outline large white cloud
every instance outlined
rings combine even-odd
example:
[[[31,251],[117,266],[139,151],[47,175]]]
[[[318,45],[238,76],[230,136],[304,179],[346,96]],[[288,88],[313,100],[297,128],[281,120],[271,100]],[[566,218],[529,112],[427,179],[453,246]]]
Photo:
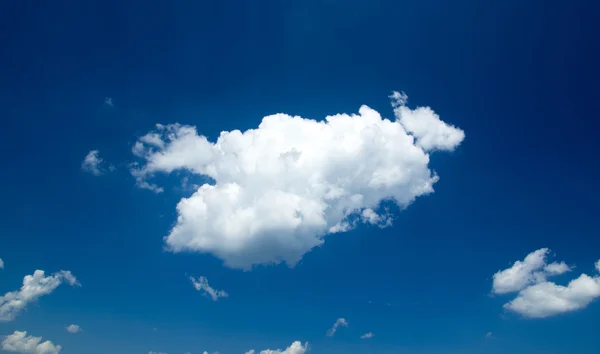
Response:
[[[9,292],[0,297],[0,321],[12,321],[22,310],[26,308],[29,303],[36,301],[39,297],[50,294],[61,284],[65,282],[73,286],[80,285],[70,271],[61,271],[49,276],[45,276],[44,270],[36,270],[33,275],[28,275],[24,277],[22,287],[17,291]]]
[[[6,336],[2,343],[2,350],[9,352],[14,352],[28,354],[57,354],[61,351],[62,347],[54,344],[50,341],[41,342],[42,337],[36,337],[29,335],[28,336],[26,331],[15,331],[13,334]]]
[[[509,268],[495,273],[493,277],[493,292],[496,294],[503,294],[521,290],[530,285],[544,281],[548,276],[557,275],[570,271],[570,267],[563,262],[547,264],[546,259],[550,251],[546,248],[541,248],[527,255],[523,261],[517,261]]]
[[[408,109],[405,95],[394,92],[392,96],[395,116],[394,120],[385,119],[376,111],[366,106],[360,107],[358,115],[338,114],[319,121],[281,114],[264,117],[257,129],[223,132],[214,144],[198,133],[195,127],[177,124],[156,126],[156,130],[140,138],[133,147],[133,153],[142,159],[131,171],[140,187],[159,192],[164,190],[150,181],[154,174],[182,170],[212,178],[215,183],[203,185],[192,195],[177,204],[178,221],[165,239],[168,248],[174,252],[193,251],[212,254],[222,259],[227,266],[247,269],[253,265],[284,262],[293,267],[305,253],[322,244],[325,234],[348,231],[362,222],[383,227],[390,225],[391,217],[378,210],[382,200],[392,200],[401,207],[406,207],[418,197],[431,193],[439,177],[429,169],[429,153],[436,150],[452,151],[464,138],[464,131],[443,122],[430,108]]]
[[[570,281],[566,287],[547,280],[548,276],[562,274],[572,269],[563,262],[546,264],[546,257],[549,252],[545,247],[529,254],[524,260],[515,262],[511,268],[498,272],[494,275],[493,292],[497,294],[502,294],[518,292],[517,297],[504,305],[505,309],[515,312],[525,317],[534,318],[543,318],[584,308],[600,296],[600,276],[590,276],[586,274],[582,274],[577,278]],[[600,260],[595,264],[596,270],[600,271]]]
[[[288,348],[284,350],[274,350],[268,349],[260,351],[259,354],[304,354],[307,352],[308,348],[308,343],[303,344],[299,341],[294,341]],[[247,354],[255,354],[255,350],[251,350],[247,352],[245,353]]]

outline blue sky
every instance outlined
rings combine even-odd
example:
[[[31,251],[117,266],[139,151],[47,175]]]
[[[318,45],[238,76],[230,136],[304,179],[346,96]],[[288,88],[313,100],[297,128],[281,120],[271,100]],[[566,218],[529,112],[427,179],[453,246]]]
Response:
[[[2,55],[0,61],[1,172],[0,227],[0,336],[19,342],[19,331],[59,346],[44,353],[232,353],[289,348],[294,341],[308,342],[309,353],[598,353],[597,323],[600,306],[595,300],[600,283],[594,264],[599,258],[597,131],[596,110],[600,56],[598,6],[594,1],[386,1],[317,1],[126,2],[106,1],[44,3],[14,2],[0,11]],[[261,135],[244,143],[232,132],[228,147],[213,147],[221,132],[256,130],[265,116],[280,113],[321,121],[335,113],[357,114],[363,104],[392,121],[386,123],[369,112],[335,126],[307,120],[296,122],[287,116],[260,131]],[[306,177],[313,172],[327,176],[324,180],[365,197],[362,202],[325,198]],[[258,173],[243,173],[247,159],[288,152],[282,165],[256,164]],[[25,276],[44,270],[29,280],[44,279],[44,296],[24,298],[33,288],[22,287]],[[302,197],[300,218],[292,220],[281,192]],[[362,170],[373,181],[374,171],[388,171],[392,186],[350,178]],[[189,278],[205,277],[212,288],[228,293],[214,300]],[[185,220],[178,222],[178,203],[183,199],[205,200],[205,213],[197,204],[185,210]],[[426,186],[429,170],[440,176],[433,193],[421,195],[410,188]],[[228,181],[241,188],[244,196],[225,205]],[[251,227],[231,215],[239,207],[254,211]],[[591,280],[586,287],[559,288],[584,274]],[[341,220],[351,220],[346,232],[330,233],[330,226]],[[186,126],[196,128],[188,145],[178,144]],[[82,166],[85,156],[96,149],[102,162]],[[416,198],[401,211],[389,197]],[[325,334],[340,317],[347,321],[332,337]],[[217,185],[209,203],[209,191],[194,194],[203,183]],[[409,102],[389,101],[393,91],[406,92]],[[342,219],[336,213],[351,206],[359,212]],[[266,262],[277,259],[298,260],[294,267]],[[379,219],[370,224],[363,211],[372,207]],[[525,308],[534,290],[547,295]],[[201,169],[211,164],[217,166],[218,177]],[[35,345],[20,352],[42,353],[44,348]],[[301,150],[277,150],[291,141]],[[141,187],[144,183],[163,189],[161,194]],[[9,302],[15,298],[27,301],[22,309]],[[64,328],[74,323],[82,330],[71,334]],[[378,131],[355,135],[365,125]],[[552,302],[557,292],[564,295],[559,306]],[[233,148],[237,154],[209,154]],[[151,132],[163,134],[150,145]],[[263,142],[259,149],[243,144]],[[405,113],[396,116],[392,103]]]

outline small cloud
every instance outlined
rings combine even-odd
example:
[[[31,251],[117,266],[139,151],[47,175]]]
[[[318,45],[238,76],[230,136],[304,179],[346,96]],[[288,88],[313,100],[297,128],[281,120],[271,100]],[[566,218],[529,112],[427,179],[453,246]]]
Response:
[[[549,252],[548,248],[541,248],[527,255],[523,261],[516,261],[510,268],[497,272],[493,277],[492,293],[497,294],[517,293],[517,297],[504,305],[504,309],[517,313],[528,318],[543,318],[577,310],[583,309],[600,296],[600,276],[590,276],[584,273],[569,282],[566,287],[547,280],[548,277],[563,274],[572,270],[565,262],[546,264],[546,257]],[[596,268],[600,265],[596,263]]]
[[[223,290],[217,290],[213,288],[209,285],[206,277],[200,276],[197,280],[192,277],[190,277],[191,280],[195,289],[199,291],[202,291],[204,296],[210,297],[213,301],[217,301],[220,297],[228,297],[228,294]]]
[[[27,331],[15,331],[13,334],[6,336],[2,342],[2,350],[8,352],[13,352],[27,354],[58,354],[62,348],[60,345],[56,345],[50,341],[41,342],[43,337],[35,337],[27,334]]]
[[[2,259],[0,257],[0,269],[4,269],[4,263]]]
[[[116,169],[116,167],[112,165],[105,166],[106,164],[102,158],[101,159],[98,150],[91,150],[85,157],[81,165],[81,169],[96,176],[102,175],[107,169],[110,172],[114,172]]]
[[[371,332],[369,332],[364,334],[359,338],[364,339],[369,339],[373,337],[375,335]]]
[[[343,327],[348,327],[348,323],[344,318],[341,318],[337,319],[332,328],[329,329],[326,334],[328,336],[334,336],[338,328],[338,327],[342,326]]]
[[[81,332],[82,330],[80,326],[73,324],[72,324],[68,326],[67,325],[66,329],[69,333],[74,334]]]
[[[114,107],[114,102],[112,97],[105,97],[104,102],[105,105],[110,107]]]
[[[490,339],[494,338],[492,332],[487,332],[485,335],[485,339]]]
[[[28,304],[34,302],[42,296],[50,294],[60,285],[65,282],[73,286],[80,285],[70,271],[61,271],[49,276],[45,276],[44,270],[36,270],[33,275],[28,275],[24,277],[22,287],[18,290],[7,293],[0,297],[0,322],[6,322],[14,320],[18,314],[26,308]]]
[[[274,350],[269,349],[263,350],[258,353],[253,350],[249,350],[244,354],[305,354],[308,350],[308,343],[303,344],[299,341],[295,341],[287,348],[283,350],[280,349]],[[204,354],[208,354],[206,351]]]

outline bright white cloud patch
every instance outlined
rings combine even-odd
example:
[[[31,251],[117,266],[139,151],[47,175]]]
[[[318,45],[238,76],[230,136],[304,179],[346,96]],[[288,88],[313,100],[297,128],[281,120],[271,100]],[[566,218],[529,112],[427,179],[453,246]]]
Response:
[[[498,294],[502,294],[519,291],[532,284],[539,283],[545,281],[548,276],[559,275],[571,270],[569,266],[563,262],[547,264],[546,257],[550,251],[546,248],[542,248],[531,253],[522,261],[516,261],[511,268],[496,272],[493,277],[493,293]]]
[[[337,330],[340,326],[343,327],[348,327],[348,323],[344,318],[341,318],[337,319],[333,326],[327,331],[326,335],[329,336],[334,336],[337,331]]]
[[[72,324],[68,326],[67,325],[66,330],[70,333],[75,334],[81,332],[82,330],[79,325]]]
[[[85,157],[82,163],[81,168],[85,171],[90,173],[96,176],[102,175],[106,170],[111,171],[115,171],[115,166],[111,165],[106,166],[106,164],[102,158],[101,159],[98,150],[91,150]]]
[[[547,276],[562,274],[572,269],[563,262],[547,264],[545,258],[549,250],[544,248],[529,254],[524,261],[518,261],[509,269],[496,273],[494,277],[493,291],[498,294],[518,292],[517,297],[504,305],[504,308],[530,318],[542,318],[585,308],[593,301],[600,296],[600,276],[590,276],[586,274],[582,274],[577,278],[570,281],[566,287],[547,280]],[[600,271],[599,266],[600,260],[596,264],[596,270]]]
[[[2,350],[9,352],[12,352],[28,354],[57,354],[61,351],[62,347],[54,344],[50,341],[46,341],[42,342],[42,337],[36,337],[29,335],[28,336],[26,331],[15,331],[13,334],[6,336],[2,343]]]
[[[195,289],[199,291],[202,291],[205,296],[210,297],[213,301],[217,301],[220,297],[228,297],[228,294],[223,290],[216,290],[210,286],[206,277],[200,276],[197,280],[191,276],[190,279]]]
[[[0,257],[0,269],[4,269],[4,263],[2,259]]]
[[[180,201],[177,206],[178,219],[165,241],[171,252],[192,251],[212,254],[223,260],[228,267],[249,269],[252,265],[284,262],[293,267],[307,251],[324,243],[324,235],[350,230],[362,222],[383,226],[391,225],[391,217],[379,208],[382,200],[392,200],[402,207],[406,207],[418,197],[432,192],[438,176],[429,169],[429,152],[437,150],[454,150],[464,138],[464,132],[441,121],[432,109],[423,107],[412,110],[405,105],[406,96],[395,92],[392,96],[395,116],[394,120],[385,119],[376,111],[366,106],[360,107],[358,115],[338,114],[320,121],[282,114],[264,117],[258,128],[242,132],[238,130],[223,132],[214,144],[198,133],[195,127],[177,124],[156,126],[156,130],[140,138],[133,148],[133,154],[143,160],[130,170],[140,187],[159,192],[164,189],[148,181],[157,173],[169,173],[179,170],[212,178],[215,184],[204,184],[191,196]]]
[[[268,349],[260,351],[258,354],[304,354],[307,352],[308,348],[308,343],[303,344],[299,341],[294,341],[288,348],[284,350],[274,350]],[[247,354],[255,354],[255,350],[251,350],[244,353]]]
[[[375,335],[371,332],[369,332],[364,334],[359,338],[364,339],[369,339],[373,337]]]
[[[36,301],[39,297],[50,294],[61,284],[65,282],[73,286],[78,284],[77,280],[70,271],[61,271],[50,276],[45,276],[44,270],[36,270],[33,275],[28,275],[24,277],[23,284],[20,290],[9,292],[0,297],[0,321],[12,321],[22,310],[26,308],[29,303]]]

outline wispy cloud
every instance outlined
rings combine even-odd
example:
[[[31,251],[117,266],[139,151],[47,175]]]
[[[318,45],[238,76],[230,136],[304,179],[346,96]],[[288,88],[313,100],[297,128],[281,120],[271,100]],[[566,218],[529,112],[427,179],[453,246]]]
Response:
[[[224,297],[228,297],[228,294],[223,290],[217,290],[211,287],[208,282],[207,278],[203,276],[199,276],[197,280],[193,277],[189,277],[195,289],[199,291],[202,291],[204,296],[210,297],[213,301],[217,301],[220,298]]]
[[[81,165],[82,170],[90,173],[96,176],[100,176],[107,171],[112,172],[116,169],[114,165],[106,164],[104,160],[101,158],[98,150],[91,150],[85,157]]]
[[[375,335],[371,332],[369,332],[364,334],[359,338],[364,339],[369,339],[373,337]]]
[[[348,327],[348,322],[343,318],[338,318],[332,327],[332,328],[329,329],[326,334],[328,336],[334,336],[340,326],[343,327]]]
[[[68,326],[67,325],[66,329],[69,333],[74,334],[81,332],[82,330],[80,326],[73,324],[72,324]]]

